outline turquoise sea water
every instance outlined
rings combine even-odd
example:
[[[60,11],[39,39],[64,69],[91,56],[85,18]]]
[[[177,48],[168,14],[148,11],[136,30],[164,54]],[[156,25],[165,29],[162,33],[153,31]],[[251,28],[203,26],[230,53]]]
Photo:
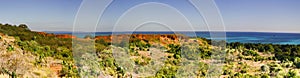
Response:
[[[300,45],[300,33],[280,33],[254,32],[226,32],[226,42],[230,43],[231,42],[251,43],[256,43],[269,44],[267,43],[276,44],[287,44],[296,45]],[[190,37],[202,37],[204,38],[211,39],[210,34],[210,32],[175,32],[177,33],[184,34]],[[98,32],[94,33],[79,33],[75,34],[77,37],[82,38],[86,35],[90,34],[91,35],[97,35],[95,36],[102,35],[110,35],[113,33],[111,32]],[[131,34],[174,34],[174,32],[134,32]],[[51,33],[58,34],[72,34],[72,32],[53,32]],[[130,32],[117,32],[113,34],[130,34]],[[225,34],[224,32],[223,34]]]

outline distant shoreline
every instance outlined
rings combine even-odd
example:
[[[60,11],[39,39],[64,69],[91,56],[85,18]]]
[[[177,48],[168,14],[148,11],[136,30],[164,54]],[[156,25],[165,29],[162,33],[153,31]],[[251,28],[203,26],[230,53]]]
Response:
[[[273,32],[275,33],[269,32],[218,32],[198,31],[199,32],[184,31],[186,32],[182,31],[181,32],[177,32],[175,33],[183,34],[189,37],[196,37],[210,39],[212,38],[210,37],[211,33],[219,33],[219,35],[223,35],[226,36],[226,42],[230,43],[234,42],[247,43],[252,43],[271,44],[281,44],[286,45],[284,44],[295,45],[300,45],[300,33],[285,33]],[[105,36],[115,34],[174,34],[174,32],[163,31],[157,32],[138,31],[136,32],[80,32],[76,33],[68,32],[48,32],[46,33],[61,34],[65,34],[74,35],[79,38],[83,38],[87,35],[96,36]]]
[[[242,31],[225,31],[225,33],[272,33],[285,34],[300,34],[300,31],[299,33],[295,32],[263,32],[249,31],[244,31],[246,32]],[[74,33],[71,31],[39,31],[41,32],[52,33],[57,34],[61,33],[70,34]],[[183,32],[190,32],[188,33],[195,32],[217,32],[224,33],[223,31],[173,31],[176,32],[180,32],[178,33]],[[78,32],[75,33],[79,33],[113,33],[108,31],[102,32],[87,32],[82,31]],[[133,31],[136,32],[174,32],[172,31]],[[117,32],[113,32],[116,33],[128,33],[132,31],[119,31]]]

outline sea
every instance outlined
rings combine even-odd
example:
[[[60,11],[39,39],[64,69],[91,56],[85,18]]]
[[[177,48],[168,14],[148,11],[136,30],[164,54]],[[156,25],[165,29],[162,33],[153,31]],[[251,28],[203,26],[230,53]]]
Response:
[[[281,44],[296,45],[300,45],[300,33],[286,33],[268,32],[217,32],[220,33],[223,35],[227,35],[225,37],[227,43],[237,42],[244,43],[252,43],[271,44]],[[83,38],[87,35],[98,36],[103,35],[101,36],[116,34],[174,34],[174,32],[113,32],[97,32],[93,33],[89,32],[90,33],[84,32],[80,32],[82,33],[77,33],[73,34],[79,38]],[[210,39],[212,39],[210,34],[215,32],[204,32],[200,31],[202,32],[177,32],[175,33],[183,34],[190,37],[200,37]],[[71,34],[73,33],[71,32],[49,32],[47,33],[62,34]]]

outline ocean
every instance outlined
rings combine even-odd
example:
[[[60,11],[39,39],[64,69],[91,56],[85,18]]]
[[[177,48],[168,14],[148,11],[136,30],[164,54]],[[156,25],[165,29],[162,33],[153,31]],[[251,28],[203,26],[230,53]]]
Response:
[[[300,45],[300,33],[282,33],[264,32],[226,32],[226,42],[230,43],[232,42],[249,43],[253,43],[270,44],[285,44],[296,45]],[[210,36],[210,32],[175,32],[178,33],[183,34],[188,36],[191,37],[201,37],[209,39],[211,39]],[[113,33],[111,32],[96,32],[95,34],[87,33],[78,33],[74,35],[78,37],[78,38],[82,38],[87,35],[89,34],[93,36],[94,35],[98,36],[101,35],[110,35]],[[133,34],[174,34],[174,32],[133,32]],[[72,32],[49,32],[47,33],[62,34],[72,34]],[[131,34],[128,32],[117,32],[113,34]]]

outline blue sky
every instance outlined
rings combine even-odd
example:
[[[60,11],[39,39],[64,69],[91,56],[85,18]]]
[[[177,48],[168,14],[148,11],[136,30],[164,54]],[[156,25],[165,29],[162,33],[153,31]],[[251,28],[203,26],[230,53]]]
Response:
[[[296,32],[300,33],[300,9],[300,0],[214,0],[219,9],[224,21],[226,27],[226,31],[246,31],[269,32]],[[17,24],[24,23],[28,24],[32,30],[41,31],[72,31],[73,23],[79,8],[82,1],[80,0],[0,0],[0,9],[2,10],[0,14],[0,22],[3,23]],[[101,25],[96,29],[99,31],[108,31],[112,30],[113,26],[122,14],[134,6],[142,3],[151,2],[163,3],[171,6],[175,8],[179,11],[191,22],[193,27],[197,30],[207,30],[207,27],[201,16],[193,6],[186,0],[115,0],[106,10],[103,15],[103,17],[100,21]],[[129,23],[136,21],[133,19],[128,19]],[[157,29],[161,29],[158,27],[153,27],[149,30]],[[168,9],[157,9],[157,11],[164,11]],[[148,10],[141,10],[146,12]],[[88,27],[94,27],[92,26],[85,26]],[[179,27],[177,26],[178,29],[182,29]],[[90,10],[96,10],[91,8]],[[180,26],[183,28],[186,26]],[[144,29],[150,29],[145,27]],[[177,23],[181,22],[174,22]],[[172,19],[169,20],[172,21]]]
[[[1,11],[0,16],[0,22],[3,23],[18,24],[23,23],[28,24],[31,29],[40,31],[47,30],[70,30],[72,26],[78,7],[79,8],[81,1],[79,0],[1,0],[0,3],[0,7]]]

